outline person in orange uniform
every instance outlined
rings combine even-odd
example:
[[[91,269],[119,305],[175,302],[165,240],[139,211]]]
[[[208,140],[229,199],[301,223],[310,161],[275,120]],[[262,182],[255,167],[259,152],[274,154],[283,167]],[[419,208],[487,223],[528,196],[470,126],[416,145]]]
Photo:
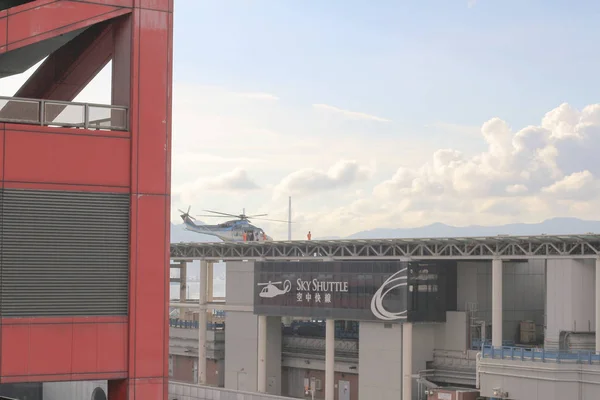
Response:
[[[244,242],[247,241],[247,234],[248,233],[244,232],[243,231],[242,238]]]
[[[310,231],[309,231],[307,235],[307,238],[310,242],[312,235]]]

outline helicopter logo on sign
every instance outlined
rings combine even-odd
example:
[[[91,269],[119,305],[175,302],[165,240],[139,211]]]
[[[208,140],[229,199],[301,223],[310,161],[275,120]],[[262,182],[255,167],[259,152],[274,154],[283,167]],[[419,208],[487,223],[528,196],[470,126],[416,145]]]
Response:
[[[259,294],[260,297],[267,298],[271,298],[288,293],[291,289],[291,283],[289,280],[283,281],[283,290],[275,285],[282,284],[282,282],[273,282],[269,281],[268,283],[258,283],[257,286],[264,286],[264,287]]]

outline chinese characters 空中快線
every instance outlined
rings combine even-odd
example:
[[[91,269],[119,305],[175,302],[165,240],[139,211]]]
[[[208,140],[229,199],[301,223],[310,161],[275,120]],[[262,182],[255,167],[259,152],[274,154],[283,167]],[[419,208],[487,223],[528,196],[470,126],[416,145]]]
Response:
[[[314,302],[317,303],[321,303],[323,298],[323,303],[331,303],[331,293],[324,293],[323,297],[320,293],[315,293],[314,296]],[[313,299],[313,295],[311,293],[307,293],[304,295],[300,292],[296,293],[297,302],[301,302],[305,299],[308,303],[309,302]]]

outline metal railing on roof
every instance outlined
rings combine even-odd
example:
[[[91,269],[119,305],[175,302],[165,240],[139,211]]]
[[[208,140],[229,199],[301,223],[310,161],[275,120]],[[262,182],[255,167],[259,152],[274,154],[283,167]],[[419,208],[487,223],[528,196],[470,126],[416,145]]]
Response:
[[[546,350],[542,348],[503,347],[483,346],[482,351],[482,358],[528,361],[541,362],[567,363],[588,364],[600,364],[600,353],[592,351],[560,351]]]
[[[128,131],[128,108],[123,106],[97,104],[21,98],[0,96],[0,122],[28,124],[46,126],[119,131]]]

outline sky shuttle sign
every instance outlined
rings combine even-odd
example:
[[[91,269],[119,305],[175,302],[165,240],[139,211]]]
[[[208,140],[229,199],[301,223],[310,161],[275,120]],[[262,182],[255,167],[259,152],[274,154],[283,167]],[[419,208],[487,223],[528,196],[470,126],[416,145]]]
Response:
[[[300,262],[278,261],[255,262],[255,290],[254,313],[263,315],[345,319],[352,320],[366,320],[387,322],[418,321],[445,321],[445,310],[455,308],[456,295],[454,290],[454,302],[445,289],[447,278],[454,271],[451,266],[433,263],[409,262],[388,260],[366,261],[306,261]]]
[[[289,262],[268,261],[255,263],[255,313],[266,315],[285,315],[302,317],[397,321],[406,319],[407,268],[405,263],[394,261],[374,262],[338,262],[332,261]]]

